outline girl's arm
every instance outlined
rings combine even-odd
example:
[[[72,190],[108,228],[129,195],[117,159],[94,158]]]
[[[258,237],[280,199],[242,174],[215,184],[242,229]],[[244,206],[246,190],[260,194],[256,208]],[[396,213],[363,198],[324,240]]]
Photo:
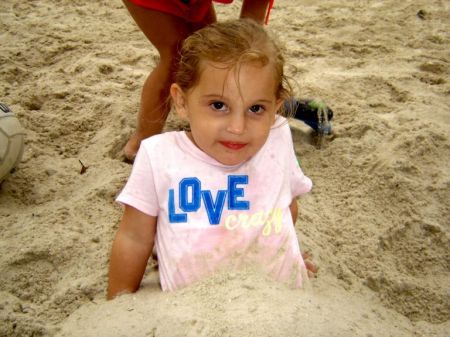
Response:
[[[118,295],[124,293],[134,292],[138,289],[144,273],[149,258],[153,248],[156,229],[156,217],[148,215],[126,204],[124,213],[117,233],[113,243],[110,260],[109,277],[107,296],[108,299],[112,299]]]
[[[298,213],[298,207],[297,203],[296,198],[294,198],[291,203],[290,206],[291,215],[293,220],[294,225],[297,219]]]
[[[302,253],[302,257],[303,257],[308,274],[309,277],[313,277],[317,274],[318,270],[318,267],[310,260],[311,258],[309,254],[307,253]],[[291,203],[290,205],[290,209],[293,220],[294,225],[295,224],[298,214],[298,205],[296,199],[294,198]]]

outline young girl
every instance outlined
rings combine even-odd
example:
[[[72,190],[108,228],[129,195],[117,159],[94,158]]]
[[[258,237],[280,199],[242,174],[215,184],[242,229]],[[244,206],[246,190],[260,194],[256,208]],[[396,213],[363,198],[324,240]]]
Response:
[[[178,116],[189,121],[191,132],[169,132],[151,137],[143,141],[136,158],[130,178],[117,200],[126,206],[112,249],[109,274],[108,299],[122,292],[133,292],[138,289],[154,245],[157,253],[162,290],[173,290],[192,283],[211,274],[219,268],[237,268],[247,263],[254,264],[278,280],[300,286],[306,269],[294,228],[297,212],[296,197],[310,191],[312,184],[299,167],[293,148],[292,139],[286,119],[277,114],[286,98],[290,95],[283,72],[284,60],[279,49],[261,25],[247,19],[214,24],[198,31],[186,39],[182,47],[176,81],[169,90]]]

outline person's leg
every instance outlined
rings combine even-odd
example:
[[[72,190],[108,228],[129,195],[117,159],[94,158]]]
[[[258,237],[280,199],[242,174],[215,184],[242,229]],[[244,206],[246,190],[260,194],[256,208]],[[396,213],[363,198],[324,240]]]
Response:
[[[268,9],[268,7],[271,2],[270,0],[244,0],[242,6],[240,16],[242,18],[249,18],[254,20],[261,24],[264,24]]]
[[[141,140],[161,132],[170,109],[170,105],[168,101],[169,91],[170,86],[174,79],[174,74],[176,69],[178,50],[183,40],[195,30],[198,29],[215,20],[215,14],[213,8],[203,22],[192,24],[179,17],[140,7],[125,0],[123,0],[135,22],[158,51],[160,55],[160,59],[158,64],[149,75],[145,82],[142,90],[141,99],[137,122],[137,129],[128,141],[124,148],[124,154],[127,159],[133,160],[139,148]]]

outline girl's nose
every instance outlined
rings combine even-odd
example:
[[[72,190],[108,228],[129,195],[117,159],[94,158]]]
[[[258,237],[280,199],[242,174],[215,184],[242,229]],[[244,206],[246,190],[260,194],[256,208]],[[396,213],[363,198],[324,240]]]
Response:
[[[246,125],[245,117],[243,114],[237,113],[232,113],[230,116],[228,123],[227,130],[228,132],[239,135],[244,133],[245,131]]]

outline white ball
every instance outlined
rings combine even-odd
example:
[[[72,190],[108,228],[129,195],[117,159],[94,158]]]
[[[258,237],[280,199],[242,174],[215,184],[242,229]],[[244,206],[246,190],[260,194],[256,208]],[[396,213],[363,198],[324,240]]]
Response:
[[[0,184],[11,171],[15,169],[21,160],[23,154],[25,133],[19,121],[12,111],[4,104],[0,102]]]

